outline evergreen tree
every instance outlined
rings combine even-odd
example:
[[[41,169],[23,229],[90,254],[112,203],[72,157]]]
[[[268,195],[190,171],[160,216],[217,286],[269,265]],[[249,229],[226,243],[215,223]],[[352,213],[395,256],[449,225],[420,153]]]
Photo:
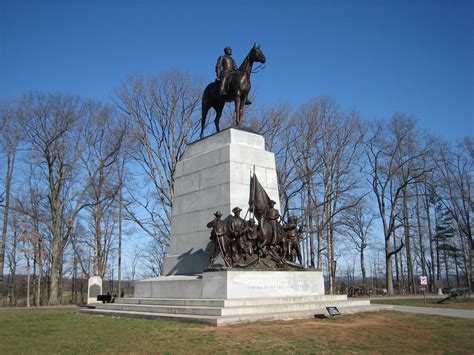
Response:
[[[454,260],[457,272],[457,261],[460,251],[455,242],[454,238],[456,234],[454,226],[455,226],[455,222],[451,212],[444,205],[440,199],[435,206],[436,217],[435,238],[437,250],[438,280],[440,277],[440,266],[441,268],[440,258],[444,259],[443,260],[447,285],[450,288],[449,271],[449,265],[452,260]]]

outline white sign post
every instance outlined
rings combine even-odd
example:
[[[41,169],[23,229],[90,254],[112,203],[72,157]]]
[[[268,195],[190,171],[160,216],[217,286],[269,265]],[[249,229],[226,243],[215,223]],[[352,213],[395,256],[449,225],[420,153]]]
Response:
[[[426,307],[426,293],[425,295],[426,286],[428,285],[428,281],[427,276],[420,276],[420,284],[422,288],[424,297],[424,304]]]

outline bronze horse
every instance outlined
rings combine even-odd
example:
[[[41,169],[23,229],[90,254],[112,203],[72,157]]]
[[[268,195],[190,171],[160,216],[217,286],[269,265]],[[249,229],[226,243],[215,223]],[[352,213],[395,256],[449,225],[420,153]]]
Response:
[[[257,242],[258,248],[260,253],[264,253],[272,244],[273,235],[272,231],[271,226],[264,218],[259,219],[259,224]],[[286,233],[281,229],[278,230],[276,244],[275,246],[279,246],[281,249],[282,256],[285,257],[288,255],[288,249],[287,245],[288,245]]]
[[[234,72],[228,81],[227,95],[219,95],[219,86],[217,81],[208,84],[203,93],[202,100],[202,107],[201,130],[200,137],[203,137],[205,127],[207,114],[210,108],[214,108],[216,115],[214,122],[217,132],[220,132],[219,123],[225,103],[234,101],[235,107],[235,111],[234,126],[240,126],[244,111],[244,107],[247,101],[251,87],[250,76],[252,71],[252,67],[255,62],[265,63],[266,59],[259,45],[254,44],[252,48],[240,66],[238,71]]]

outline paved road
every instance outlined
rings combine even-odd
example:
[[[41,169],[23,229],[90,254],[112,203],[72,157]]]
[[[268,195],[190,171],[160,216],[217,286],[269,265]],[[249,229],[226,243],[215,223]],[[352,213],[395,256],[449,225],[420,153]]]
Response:
[[[439,308],[421,307],[405,306],[393,305],[393,311],[403,312],[423,314],[432,315],[453,317],[462,318],[474,319],[474,311],[472,310],[453,309]]]

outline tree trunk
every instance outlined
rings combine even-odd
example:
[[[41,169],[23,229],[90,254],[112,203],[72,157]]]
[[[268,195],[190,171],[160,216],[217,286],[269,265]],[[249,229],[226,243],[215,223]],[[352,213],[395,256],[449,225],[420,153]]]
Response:
[[[449,276],[449,272],[447,256],[447,252],[445,251],[444,250],[443,255],[445,267],[445,273],[447,285],[447,287],[451,287],[450,284]]]
[[[58,235],[55,239],[53,235],[52,255],[51,274],[51,287],[49,301],[49,305],[56,305],[60,303],[61,287],[62,287],[61,282],[61,263],[62,259],[61,256],[62,250],[61,243]]]
[[[333,293],[333,279],[332,277],[333,273],[332,268],[333,270],[333,255],[331,254],[331,250],[329,245],[330,243],[329,229],[327,228],[326,227],[326,231],[327,251],[328,271],[328,286],[329,294],[332,295]]]
[[[9,212],[10,198],[11,183],[14,165],[15,155],[15,151],[11,152],[13,153],[8,152],[7,163],[7,168],[5,184],[5,204],[4,208],[3,219],[2,234],[0,244],[0,295],[3,296],[4,290],[4,273],[3,275],[5,260],[5,253],[7,232]]]
[[[396,284],[397,292],[400,293],[400,276],[399,259],[398,254],[397,252],[394,256],[395,265],[396,279]],[[396,240],[396,233],[394,230],[393,235],[393,247],[395,251],[397,247]]]
[[[414,273],[413,266],[413,259],[411,247],[411,239],[409,223],[408,211],[407,194],[405,188],[403,191],[403,218],[405,235],[406,257],[407,264],[408,282],[409,292],[415,293]]]
[[[421,223],[421,219],[419,203],[418,184],[415,185],[416,199],[416,209],[417,223],[419,239],[420,256],[421,258],[422,273],[423,275],[427,275],[426,268],[425,252],[423,242],[423,237]]]
[[[28,257],[27,260],[27,290],[26,305],[29,309],[30,305],[30,262]]]
[[[394,295],[393,279],[392,264],[392,256],[390,253],[391,248],[390,247],[390,236],[385,238],[385,253],[386,275],[386,281],[387,291],[389,295]]]
[[[310,250],[310,265],[313,269],[315,266],[315,248],[314,237],[313,216],[313,208],[310,185],[308,185],[308,192],[307,190],[308,196],[308,214],[309,212],[308,218],[309,228]]]
[[[328,242],[328,255],[330,255],[331,264],[330,273],[330,294],[335,294],[335,288],[336,268],[337,266],[335,258],[334,249],[334,230],[331,225],[329,229]]]
[[[119,197],[119,205],[118,226],[118,296],[122,298],[122,281],[121,274],[122,242],[122,202],[123,204],[122,197],[123,199],[122,190],[122,176],[120,175]]]
[[[15,229],[12,242],[11,259],[10,267],[9,288],[9,297],[10,303],[9,301],[10,306],[15,306],[17,302],[16,295],[16,287],[15,283],[16,273],[17,262],[16,258],[17,250],[17,243],[18,239],[17,232]]]
[[[322,251],[323,233],[320,218],[319,212],[318,210],[317,219],[317,248],[318,246],[317,253],[317,270],[322,270]]]
[[[36,292],[35,303],[38,308],[41,304],[42,283],[43,272],[42,274],[43,265],[42,260],[43,254],[42,241],[40,237],[38,231],[38,268],[37,279]]]
[[[456,282],[458,289],[460,286],[459,273],[458,258],[456,253],[455,251],[454,256],[455,269],[456,275]]]
[[[472,237],[471,236],[470,245],[471,243],[470,256],[470,266],[471,270],[470,277],[470,281],[471,291],[474,291],[474,284],[473,280],[474,276],[474,241]]]
[[[470,283],[469,272],[469,264],[467,248],[466,244],[462,235],[462,231],[459,225],[460,224],[457,224],[458,228],[459,241],[461,246],[461,249],[462,253],[461,253],[464,269],[465,271],[464,276],[466,280],[467,284],[469,288],[471,287]]]
[[[439,238],[435,235],[436,255],[436,276],[437,280],[441,280],[441,268],[440,257],[439,242]],[[436,207],[435,210],[435,226],[439,225],[438,224],[438,217],[436,211]]]
[[[425,188],[425,205],[427,221],[428,234],[429,238],[430,253],[431,263],[431,278],[430,282],[431,286],[431,290],[432,292],[436,292],[435,282],[436,264],[434,253],[433,236],[431,224],[431,219],[430,208],[429,197],[428,195],[426,185]]]
[[[360,262],[362,277],[363,293],[366,294],[367,290],[367,282],[366,273],[365,262],[364,247],[362,247],[360,253]]]

